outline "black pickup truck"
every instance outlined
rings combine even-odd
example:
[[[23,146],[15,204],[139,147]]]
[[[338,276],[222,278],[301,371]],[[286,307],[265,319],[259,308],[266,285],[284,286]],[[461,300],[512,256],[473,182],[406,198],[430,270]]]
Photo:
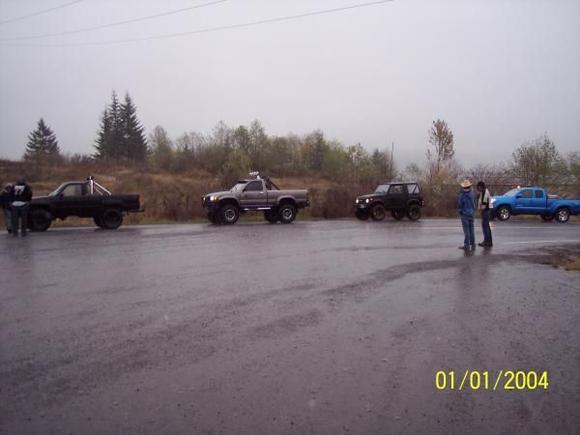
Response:
[[[424,204],[419,184],[415,182],[392,182],[379,185],[376,189],[374,193],[357,197],[354,206],[355,215],[359,220],[366,220],[370,218],[376,221],[381,221],[386,217],[387,211],[390,211],[393,218],[400,221],[405,215],[411,220],[418,220],[421,216],[421,208]]]
[[[92,218],[97,226],[104,229],[117,229],[123,223],[123,213],[141,211],[139,195],[131,194],[114,195],[90,177],[86,180],[78,182],[65,182],[47,196],[35,197],[30,201],[29,210],[28,226],[33,231],[46,231],[54,220],[59,219],[63,220],[71,216],[86,218]]]

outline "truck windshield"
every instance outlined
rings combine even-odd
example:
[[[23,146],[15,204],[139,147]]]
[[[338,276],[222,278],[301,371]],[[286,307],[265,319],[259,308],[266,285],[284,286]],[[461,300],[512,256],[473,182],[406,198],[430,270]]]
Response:
[[[247,184],[247,182],[244,182],[240,181],[230,189],[232,193],[233,192],[239,192],[243,191],[243,190]]]
[[[504,196],[514,196],[522,189],[512,189],[504,194]]]
[[[385,185],[380,185],[375,189],[375,193],[386,193],[388,190],[390,185],[388,184],[383,184]]]
[[[56,196],[64,185],[64,183],[60,185],[58,185],[60,186],[48,195],[49,196]]]

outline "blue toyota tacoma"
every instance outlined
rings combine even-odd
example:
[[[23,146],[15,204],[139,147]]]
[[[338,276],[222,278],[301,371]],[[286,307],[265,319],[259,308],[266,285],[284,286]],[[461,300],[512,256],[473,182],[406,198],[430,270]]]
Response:
[[[545,189],[538,187],[525,187],[513,189],[500,196],[494,196],[491,201],[495,217],[502,221],[506,221],[513,215],[539,215],[543,220],[548,221],[555,219],[560,223],[564,223],[568,221],[571,215],[575,215],[580,214],[580,199],[570,199],[560,198],[554,195],[549,195]]]

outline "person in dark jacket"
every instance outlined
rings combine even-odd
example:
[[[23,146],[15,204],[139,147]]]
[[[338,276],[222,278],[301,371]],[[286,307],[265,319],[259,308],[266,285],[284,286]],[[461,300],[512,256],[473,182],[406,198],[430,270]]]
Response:
[[[7,184],[4,189],[0,194],[0,205],[2,208],[4,213],[4,217],[6,228],[9,234],[12,232],[11,222],[12,218],[11,215],[10,206],[13,200],[13,187],[11,184]]]
[[[492,247],[493,244],[492,239],[492,234],[490,224],[490,212],[491,196],[490,192],[483,181],[479,181],[476,186],[478,193],[477,207],[481,213],[482,225],[482,229],[484,240],[479,246],[486,247]]]
[[[475,198],[472,189],[472,183],[466,179],[461,184],[462,190],[458,198],[457,208],[461,219],[464,235],[464,245],[458,248],[468,251],[475,250],[474,222],[475,208]]]
[[[19,222],[22,236],[26,236],[27,230],[29,201],[32,199],[32,190],[25,180],[21,178],[13,187],[13,194],[11,206],[12,226],[12,233],[14,237],[18,236]]]

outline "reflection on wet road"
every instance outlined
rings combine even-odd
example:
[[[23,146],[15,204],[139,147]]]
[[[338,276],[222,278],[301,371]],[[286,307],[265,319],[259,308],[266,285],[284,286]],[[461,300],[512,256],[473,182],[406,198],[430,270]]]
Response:
[[[541,264],[542,247],[561,245],[580,250],[580,225],[521,221],[495,224],[493,250],[480,249],[467,258],[458,248],[464,238],[457,220],[425,220],[418,222],[298,222],[289,226],[252,223],[226,227],[199,225],[125,227],[115,233],[84,228],[53,230],[21,239],[0,236],[0,433],[14,434],[55,433],[423,433],[536,432],[571,433],[579,427],[580,375],[577,369],[580,358],[580,274]],[[436,370],[548,370],[551,384],[547,391],[439,391],[434,386]]]

